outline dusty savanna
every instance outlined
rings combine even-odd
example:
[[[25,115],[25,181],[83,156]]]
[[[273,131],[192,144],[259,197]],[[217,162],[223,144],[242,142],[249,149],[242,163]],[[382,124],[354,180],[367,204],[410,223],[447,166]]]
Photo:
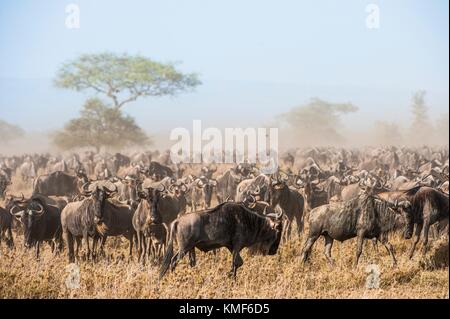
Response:
[[[388,252],[379,244],[377,253],[371,241],[366,242],[361,260],[357,268],[352,268],[356,246],[356,239],[334,244],[333,257],[335,261],[334,267],[330,266],[323,253],[323,239],[319,239],[313,249],[310,260],[307,264],[302,265],[300,255],[309,228],[306,222],[304,233],[299,238],[296,233],[288,242],[282,242],[275,256],[250,255],[244,248],[242,255],[244,262],[236,279],[229,278],[227,274],[231,261],[231,254],[222,248],[217,254],[209,253],[197,253],[197,266],[190,268],[187,258],[181,261],[175,272],[169,272],[162,280],[158,279],[159,266],[151,263],[144,266],[136,261],[136,257],[128,258],[128,242],[123,238],[110,238],[106,248],[107,256],[96,262],[81,260],[78,264],[80,268],[80,288],[68,288],[65,283],[69,274],[66,250],[56,257],[45,243],[38,261],[33,250],[24,248],[22,235],[14,234],[16,248],[9,250],[3,243],[0,255],[0,298],[7,298],[449,298],[449,278],[448,267],[436,268],[432,260],[435,256],[437,243],[432,243],[426,259],[419,253],[411,260],[407,257],[410,241],[403,239],[402,234],[393,234],[391,240],[398,258],[398,266],[392,267]],[[18,176],[13,176],[8,192],[17,196],[22,193],[27,197],[32,193],[31,184],[22,181]],[[374,264],[380,269],[379,288],[369,289],[366,284],[369,274],[367,267]],[[448,245],[446,249],[448,261]]]

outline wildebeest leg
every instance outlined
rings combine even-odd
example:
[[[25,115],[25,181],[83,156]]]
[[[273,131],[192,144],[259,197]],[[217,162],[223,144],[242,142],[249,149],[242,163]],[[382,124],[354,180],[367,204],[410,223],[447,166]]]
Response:
[[[189,251],[189,261],[190,267],[195,267],[196,263],[196,259],[195,248],[194,248]]]
[[[79,257],[79,251],[82,246],[82,238],[80,237],[75,237],[76,245],[76,251],[75,255],[78,261]],[[73,252],[73,237],[70,235],[72,239],[72,254]]]
[[[138,263],[141,261],[143,245],[143,236],[142,232],[138,230],[137,233],[137,247]],[[145,250],[144,253],[145,255]]]
[[[290,237],[291,231],[291,221],[287,219],[285,220],[285,224],[283,228],[284,229],[283,240],[285,242],[287,242]]]
[[[243,261],[241,256],[240,255],[240,251],[238,250],[233,250],[233,255],[232,268],[231,273],[234,279],[236,278],[237,269],[243,265]]]
[[[428,245],[428,239],[430,227],[430,225],[428,221],[425,221],[423,227],[423,239],[422,254],[425,255],[427,251]]]
[[[296,218],[297,229],[298,237],[300,238],[303,231],[304,226],[304,222],[302,216],[296,215],[295,220]]]
[[[72,235],[69,232],[65,231],[64,230],[63,235],[64,239],[66,242],[68,249],[68,255],[69,263],[73,263],[75,261],[74,252],[74,244]],[[77,249],[78,251],[78,247],[77,245]]]
[[[308,259],[310,255],[312,247],[315,242],[320,236],[314,235],[316,236],[310,236],[307,240],[302,251],[301,257],[302,263],[305,263]]]
[[[53,240],[49,240],[51,241],[48,241],[48,243],[51,249],[52,255],[55,251],[55,242]]]
[[[325,248],[324,252],[326,257],[331,265],[332,266],[334,266],[334,262],[331,256],[331,251],[333,243],[333,238],[327,234],[328,235],[324,235],[325,239]]]
[[[363,233],[359,233],[357,237],[357,241],[356,256],[354,267],[355,268],[357,267],[360,257],[362,253],[364,241],[364,235]]]
[[[86,249],[86,258],[88,261],[91,257],[91,248],[89,242],[89,236],[87,231],[84,231],[83,234],[83,239],[85,243],[87,248]]]
[[[390,255],[392,259],[393,265],[394,266],[398,265],[397,264],[397,261],[395,255],[395,251],[392,245],[385,236],[382,235],[381,241],[384,246]]]
[[[134,234],[132,233],[128,235],[129,247],[129,258],[132,258],[132,256],[133,242]]]
[[[373,238],[372,241],[372,245],[375,252],[377,253],[379,252],[378,249],[378,240],[377,238]]]
[[[107,236],[105,235],[101,237],[100,252],[100,253],[102,256],[106,256],[105,253],[104,248],[107,238]]]
[[[40,247],[40,241],[37,241],[35,247],[36,260],[37,259],[39,259]]]
[[[417,244],[420,239],[421,231],[422,233],[423,224],[421,223],[416,225],[416,229],[415,229],[413,242],[410,249],[409,255],[409,259],[412,259],[415,249]]]
[[[177,264],[179,260],[183,257],[180,252],[180,250],[172,257],[171,261],[170,266],[171,271],[174,271]]]
[[[7,233],[8,235],[7,242],[6,242],[8,247],[11,249],[14,247],[14,241],[11,226],[9,229],[8,227]]]

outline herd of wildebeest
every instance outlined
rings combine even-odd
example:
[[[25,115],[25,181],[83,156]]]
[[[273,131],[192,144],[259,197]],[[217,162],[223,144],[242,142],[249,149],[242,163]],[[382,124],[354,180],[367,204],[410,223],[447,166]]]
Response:
[[[422,237],[422,254],[426,252],[430,238],[448,237],[449,199],[448,194],[449,172],[449,158],[448,147],[397,147],[391,146],[348,149],[332,147],[303,148],[286,151],[279,155],[279,169],[273,174],[262,174],[257,165],[246,162],[239,164],[172,164],[168,152],[149,151],[126,154],[110,154],[85,151],[65,156],[42,154],[15,156],[0,156],[0,193],[4,200],[4,207],[0,207],[0,250],[5,243],[11,250],[21,237],[26,248],[34,248],[38,259],[42,242],[48,242],[53,254],[66,253],[69,262],[96,261],[107,256],[105,243],[108,237],[123,236],[128,240],[130,258],[135,252],[139,263],[159,263],[161,277],[187,254],[190,266],[196,265],[195,249],[205,252],[226,247],[232,255],[232,277],[243,263],[240,253],[244,247],[252,254],[275,255],[280,245],[292,239],[292,230],[296,230],[303,240],[303,247],[299,247],[299,262],[307,262],[314,244],[319,237],[325,238],[325,257],[332,264],[331,250],[334,240],[343,241],[357,237],[355,266],[359,260],[365,240],[382,243],[396,264],[395,250],[389,241],[390,234],[397,232],[412,242],[408,257],[412,258],[417,244]],[[9,191],[14,185],[10,184],[15,174],[15,179],[32,186],[32,195],[28,197]],[[308,229],[303,235],[305,223]]]

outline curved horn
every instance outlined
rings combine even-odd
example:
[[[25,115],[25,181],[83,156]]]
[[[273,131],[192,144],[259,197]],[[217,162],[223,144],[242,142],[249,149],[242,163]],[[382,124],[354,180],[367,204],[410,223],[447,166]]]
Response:
[[[118,188],[116,184],[111,183],[113,186],[114,184],[114,189],[111,189],[105,185],[103,186],[106,191],[110,193],[113,193],[118,191]]]
[[[160,184],[158,187],[158,191],[160,192],[164,192],[166,190],[166,186],[164,184]],[[162,186],[162,189],[159,188]]]
[[[32,210],[34,216],[35,215],[39,216],[42,215],[44,212],[44,208],[42,204],[39,203],[35,203],[38,205],[39,209],[40,210]]]
[[[19,209],[21,208],[16,205],[15,205],[11,207],[9,211],[11,215],[12,215],[17,218],[21,218],[23,216],[24,212],[24,210],[20,210],[16,212],[15,213],[15,209]]]

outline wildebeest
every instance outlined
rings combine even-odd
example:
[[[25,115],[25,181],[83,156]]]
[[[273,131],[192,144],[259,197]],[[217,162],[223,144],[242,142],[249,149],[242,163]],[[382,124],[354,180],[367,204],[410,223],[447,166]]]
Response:
[[[423,230],[423,253],[427,252],[428,236],[431,225],[445,220],[448,225],[449,213],[449,196],[441,191],[425,186],[421,187],[419,186],[412,189],[405,191],[405,195],[409,197],[412,205],[412,209],[411,216],[412,220],[415,225],[414,238],[410,249],[409,256],[411,258],[413,257],[414,251]],[[412,227],[409,232],[412,233]]]
[[[392,208],[406,207],[411,204],[407,202],[401,202],[395,207],[387,202],[374,195],[367,193],[362,193],[358,197],[343,203],[337,203],[320,206],[312,210],[309,215],[309,231],[308,236],[302,251],[302,261],[306,262],[310,254],[313,245],[317,239],[322,235],[325,239],[325,255],[330,263],[334,264],[331,255],[331,250],[334,240],[342,241],[357,237],[357,247],[355,265],[357,265],[362,252],[364,239],[371,239],[375,238],[381,241],[389,253],[394,264],[396,264],[396,259],[394,254],[394,250],[388,239],[387,233],[393,230],[397,222],[398,213]]]
[[[229,169],[221,176],[217,178],[217,199],[220,204],[228,199],[235,200],[235,194],[236,196],[237,185],[242,181],[242,177],[236,173],[233,169]]]
[[[131,206],[119,203],[113,199],[108,199],[104,201],[102,209],[94,211],[94,221],[98,235],[94,237],[93,247],[95,248],[97,240],[101,238],[101,251],[102,251],[108,236],[124,236],[129,242],[129,256],[132,257],[133,241],[136,237],[136,236],[132,221],[134,211]]]
[[[76,176],[70,175],[61,171],[57,171],[49,174],[41,175],[37,178],[35,180],[33,184],[33,194],[42,194],[48,196],[74,196],[80,193],[80,187],[89,181],[86,175],[83,170],[78,170]]]
[[[242,249],[259,243],[268,255],[272,255],[276,254],[281,238],[282,229],[281,214],[273,215],[262,215],[245,207],[242,203],[227,202],[220,204],[214,208],[198,212],[190,213],[181,216],[172,223],[170,230],[170,237],[165,256],[160,271],[160,278],[162,278],[170,267],[173,271],[177,264],[183,257],[187,253],[197,248],[204,252],[210,251],[218,248],[225,247],[232,253],[232,268],[230,272],[235,278],[238,267],[243,266],[243,261],[240,255]],[[173,246],[175,239],[178,244],[178,251],[174,256],[173,252]]]
[[[217,181],[202,175],[197,178],[193,177],[191,182],[187,186],[186,191],[186,195],[187,205],[191,206],[191,211],[196,211],[198,207],[205,209],[210,207],[213,193],[214,189],[217,185]]]
[[[68,203],[61,213],[61,222],[63,234],[63,237],[68,247],[68,256],[69,262],[75,262],[74,243],[74,239],[78,242],[83,239],[87,248],[86,254],[87,258],[91,258],[93,254],[89,242],[89,237],[98,238],[98,235],[95,222],[95,214],[100,215],[101,211],[104,207],[107,198],[114,190],[108,188],[104,186],[95,185],[94,189],[90,190],[87,189],[87,183],[83,187],[83,195],[87,196],[84,200]]]
[[[286,178],[281,178],[277,177],[275,180],[272,176],[271,181],[269,189],[269,201],[273,209],[278,205],[282,209],[284,213],[286,218],[286,222],[284,234],[284,237],[287,241],[290,237],[291,233],[291,229],[293,220],[295,220],[297,225],[297,230],[299,237],[303,229],[303,222],[304,198],[300,193],[295,190],[288,187],[286,183]]]
[[[174,220],[178,217],[178,215],[184,212],[186,203],[182,194],[169,195],[165,193],[166,189],[164,185],[160,184],[155,187],[148,187],[143,190],[139,190],[139,196],[141,200],[132,218],[132,223],[137,235],[138,260],[145,262],[146,253],[150,253],[152,242],[146,239],[152,234],[151,228],[156,235],[161,233],[160,226],[153,226],[156,225],[164,225],[167,229]]]
[[[328,192],[324,190],[324,184],[320,185],[320,181],[318,180],[312,181],[308,180],[304,182],[298,176],[295,180],[294,187],[299,188],[303,188],[304,199],[306,200],[308,210],[309,210],[314,208],[328,203]]]
[[[35,247],[36,258],[39,257],[41,243],[44,241],[48,242],[52,246],[52,251],[56,250],[58,252],[62,250],[62,243],[61,210],[57,205],[50,205],[49,202],[55,202],[51,199],[47,199],[41,195],[34,195],[28,200],[25,208],[16,208],[19,206],[13,206],[10,211],[22,224],[24,232],[24,243],[27,248]]]
[[[13,216],[5,209],[2,207],[0,207],[0,248],[1,250],[1,245],[2,239],[6,239],[6,245],[10,248],[14,247],[14,243],[12,231]]]
[[[172,170],[167,166],[161,164],[155,161],[151,161],[148,169],[148,173],[154,180],[158,181],[164,178],[165,177],[174,177],[174,174]]]
[[[267,200],[268,193],[268,188],[270,183],[270,179],[268,175],[261,174],[254,178],[250,179],[246,179],[240,182],[238,186],[235,201],[240,202],[244,200],[248,194],[254,194],[258,196],[262,200]]]

